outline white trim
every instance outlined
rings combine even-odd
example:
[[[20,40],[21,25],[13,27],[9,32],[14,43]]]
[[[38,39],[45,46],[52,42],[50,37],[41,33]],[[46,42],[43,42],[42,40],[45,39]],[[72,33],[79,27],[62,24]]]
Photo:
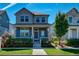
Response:
[[[2,38],[0,36],[0,51],[1,49]]]
[[[24,33],[24,37],[28,37],[30,34],[28,32],[28,36],[25,35],[25,31]],[[21,35],[21,31],[22,29],[20,27],[20,37],[23,37]],[[30,33],[30,30],[25,28],[23,29],[25,30],[29,30]]]
[[[77,29],[77,40],[78,38],[78,27]]]
[[[70,24],[73,24],[73,16],[68,16],[68,23]],[[72,17],[72,22],[70,23],[69,18],[70,17]]]
[[[71,34],[70,30],[71,31],[69,27],[68,32],[68,39],[70,39]]]
[[[46,21],[46,17],[45,16],[35,16],[35,20],[34,23],[48,23]],[[42,17],[45,17],[45,22],[42,22]],[[39,17],[39,22],[36,22],[37,18],[38,17]]]
[[[34,43],[34,28],[32,26],[32,37]]]
[[[30,21],[29,16],[30,15],[22,14],[24,15],[20,15],[19,18],[19,22],[17,23],[30,23],[29,19]],[[24,16],[24,22],[21,22],[21,16]],[[25,21],[25,16],[28,16],[28,22]]]

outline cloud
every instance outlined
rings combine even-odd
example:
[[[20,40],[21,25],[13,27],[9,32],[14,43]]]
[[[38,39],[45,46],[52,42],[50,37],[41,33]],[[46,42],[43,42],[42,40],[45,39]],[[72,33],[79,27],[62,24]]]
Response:
[[[4,10],[11,7],[15,5],[17,3],[12,3],[8,5],[1,9],[2,10]]]

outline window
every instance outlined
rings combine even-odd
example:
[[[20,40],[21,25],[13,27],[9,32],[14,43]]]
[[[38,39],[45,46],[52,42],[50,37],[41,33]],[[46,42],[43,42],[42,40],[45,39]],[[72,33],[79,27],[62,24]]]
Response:
[[[25,22],[28,22],[29,21],[28,16],[25,16]]]
[[[45,17],[42,17],[42,22],[45,22]]]
[[[24,16],[21,16],[21,22],[24,22]]]
[[[43,29],[41,32],[41,36],[44,37],[45,35],[45,31]]]
[[[78,18],[77,23],[79,23],[79,19]]]
[[[27,16],[21,16],[21,22],[28,22],[29,21],[29,17]]]
[[[29,36],[29,30],[27,29],[21,29],[20,31],[20,35],[21,37],[25,37]]]
[[[41,22],[38,20],[40,20],[38,16],[36,19],[36,22]]]
[[[69,23],[72,23],[72,17],[69,17]]]

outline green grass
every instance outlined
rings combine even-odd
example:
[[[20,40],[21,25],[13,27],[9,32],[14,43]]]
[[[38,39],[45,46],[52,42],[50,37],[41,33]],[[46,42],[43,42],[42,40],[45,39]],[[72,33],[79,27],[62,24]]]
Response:
[[[71,52],[69,53],[79,54],[79,49],[61,49],[64,51]]]
[[[75,55],[75,53],[73,53],[74,49],[72,52],[65,50],[61,50],[53,48],[46,48],[48,49],[44,49],[48,55]]]
[[[32,49],[4,49],[0,51],[0,55],[31,55],[32,53]]]

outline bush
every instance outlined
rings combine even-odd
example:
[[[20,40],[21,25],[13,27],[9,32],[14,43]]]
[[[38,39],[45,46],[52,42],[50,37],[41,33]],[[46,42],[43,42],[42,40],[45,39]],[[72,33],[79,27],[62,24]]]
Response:
[[[52,47],[51,42],[50,44],[50,40],[49,42],[47,38],[42,38],[41,41],[41,46],[44,47]]]
[[[79,39],[67,39],[67,44],[68,46],[79,47]]]
[[[32,47],[33,45],[33,40],[30,38],[11,38],[6,42],[8,48],[9,47]]]
[[[56,37],[54,37],[51,41],[51,43],[55,44],[55,46],[59,45],[59,39]]]

